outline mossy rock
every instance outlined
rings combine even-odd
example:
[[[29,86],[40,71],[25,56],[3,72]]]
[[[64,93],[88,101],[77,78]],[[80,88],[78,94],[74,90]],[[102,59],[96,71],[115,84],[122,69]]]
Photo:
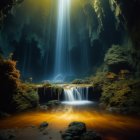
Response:
[[[117,45],[112,45],[112,46],[107,52],[104,59],[105,64],[109,67],[108,68],[111,72],[115,72],[116,73],[120,72],[121,69],[126,69],[131,70],[132,66],[131,67],[130,61],[131,55],[130,57],[130,52],[129,52],[127,47],[125,47]]]
[[[102,95],[100,101],[101,103],[105,103],[109,108],[111,107],[120,108],[124,108],[126,109],[127,107],[128,112],[132,112],[132,107],[134,110],[134,108],[139,108],[140,104],[140,81],[138,80],[119,80],[121,81],[116,81],[112,83],[108,84],[106,84],[103,86],[103,90]],[[135,109],[138,111],[137,113],[139,113],[139,111],[137,110],[139,109]]]
[[[17,110],[17,111],[21,111],[33,108],[36,108],[39,104],[39,98],[36,90],[35,90],[31,88],[24,90],[22,90],[20,89],[17,94],[16,93],[13,97],[13,103],[14,103]]]

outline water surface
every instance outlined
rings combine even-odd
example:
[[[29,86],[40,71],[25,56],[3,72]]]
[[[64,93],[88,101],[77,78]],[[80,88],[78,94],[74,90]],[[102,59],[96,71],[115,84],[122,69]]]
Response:
[[[0,129],[8,128],[14,128],[18,127],[19,128],[23,128],[34,125],[38,126],[41,122],[46,121],[49,123],[49,127],[47,128],[51,129],[52,137],[56,140],[55,135],[57,138],[57,140],[61,139],[59,131],[63,131],[67,128],[68,124],[74,121],[78,121],[85,122],[89,130],[95,130],[98,132],[103,136],[103,140],[129,140],[140,139],[140,134],[139,136],[140,128],[140,121],[138,117],[136,117],[112,114],[103,112],[104,111],[97,111],[93,106],[89,105],[86,106],[66,106],[63,108],[54,109],[54,110],[46,112],[42,111],[34,111],[23,113],[19,113],[21,114],[14,115],[5,119],[1,119],[0,122]],[[34,135],[33,133],[32,136]]]

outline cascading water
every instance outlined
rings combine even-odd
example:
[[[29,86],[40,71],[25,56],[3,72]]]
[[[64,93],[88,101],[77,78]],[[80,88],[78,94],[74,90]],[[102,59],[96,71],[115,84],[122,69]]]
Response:
[[[62,103],[66,104],[77,105],[82,104],[86,104],[93,103],[88,100],[89,91],[89,87],[82,87],[70,86],[66,86],[68,87],[64,87],[64,102]]]
[[[67,74],[70,74],[70,69],[71,71],[70,64],[69,52],[70,46],[70,6],[71,0],[58,0],[58,11],[57,28],[57,35],[56,42],[55,59],[54,76],[54,82],[63,82],[64,78]]]
[[[66,87],[68,88],[64,88],[64,91],[65,101],[77,101],[88,100],[88,87],[84,88],[85,87]]]

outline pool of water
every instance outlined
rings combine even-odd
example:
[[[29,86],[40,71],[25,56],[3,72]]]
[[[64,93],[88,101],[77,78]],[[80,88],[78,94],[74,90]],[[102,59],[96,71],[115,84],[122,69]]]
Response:
[[[4,119],[0,119],[0,130],[4,129],[15,128],[23,128],[34,125],[38,126],[41,122],[46,121],[49,123],[49,127],[47,128],[51,129],[52,137],[52,139],[56,140],[55,136],[58,140],[62,139],[61,138],[59,133],[60,129],[62,131],[66,129],[69,123],[73,122],[74,121],[80,121],[86,123],[88,129],[92,130],[96,130],[98,132],[103,136],[103,140],[133,140],[140,139],[140,134],[139,136],[140,128],[140,120],[138,117],[113,114],[112,114],[94,109],[94,104],[89,104],[92,102],[84,102],[86,103],[90,103],[86,106],[73,106],[69,105],[62,108],[55,109],[51,111],[34,111],[17,114]],[[33,132],[31,137],[36,134]]]

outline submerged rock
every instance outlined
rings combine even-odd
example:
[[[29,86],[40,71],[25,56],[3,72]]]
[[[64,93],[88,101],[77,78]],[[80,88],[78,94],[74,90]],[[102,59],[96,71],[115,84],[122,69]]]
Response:
[[[85,123],[81,122],[71,122],[73,123],[69,124],[69,128],[68,128],[67,132],[69,132],[73,134],[80,135],[85,132],[86,132],[86,127]]]
[[[86,131],[86,127],[85,123],[81,122],[73,122],[69,124],[68,128],[62,135],[62,139],[65,140],[101,140],[101,136],[97,133],[93,131]]]
[[[57,100],[54,100],[50,101],[45,105],[48,106],[49,109],[51,109],[55,107],[57,107],[61,105],[61,102]]]
[[[67,130],[62,134],[62,138],[65,140],[72,139],[72,140],[75,138],[73,137],[77,137],[81,136],[85,131],[86,133],[86,127],[85,123],[79,122],[73,122],[71,123],[70,123]]]
[[[40,130],[44,130],[47,126],[48,127],[49,124],[46,122],[42,122],[39,127]]]

